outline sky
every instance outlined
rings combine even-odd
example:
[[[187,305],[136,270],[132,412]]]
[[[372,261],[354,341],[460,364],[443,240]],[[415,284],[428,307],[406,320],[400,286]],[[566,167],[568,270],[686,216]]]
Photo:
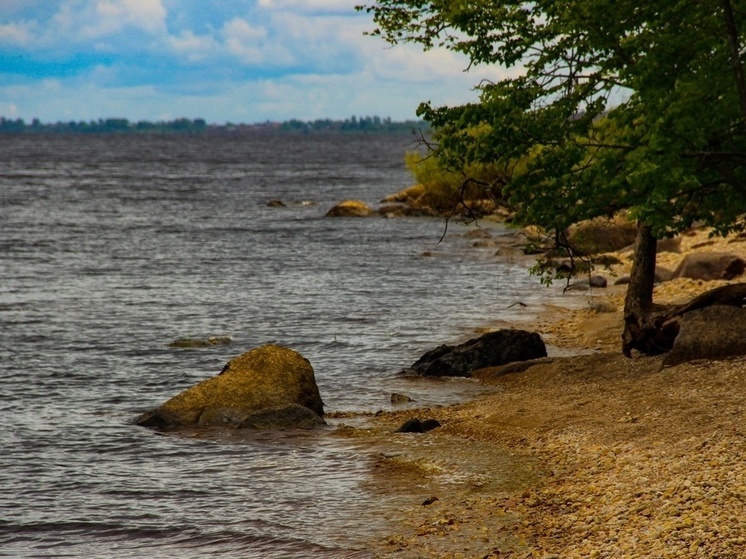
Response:
[[[467,71],[468,60],[445,50],[423,51],[418,45],[389,45],[379,38],[364,35],[374,27],[371,15],[354,9],[365,0],[0,0],[0,117],[48,122],[88,121],[103,118],[158,121],[180,118],[203,118],[209,123],[250,123],[287,120],[344,119],[353,116],[379,116],[401,121],[415,118],[418,104],[426,100],[438,105],[462,104],[478,99],[473,87],[484,79],[496,81],[503,75],[499,68],[479,67]]]

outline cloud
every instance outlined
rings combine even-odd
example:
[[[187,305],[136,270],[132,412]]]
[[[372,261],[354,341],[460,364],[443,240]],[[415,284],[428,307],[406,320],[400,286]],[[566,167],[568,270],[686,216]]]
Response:
[[[211,122],[330,118],[372,114],[400,119],[412,118],[420,101],[458,104],[478,98],[473,87],[483,79],[497,80],[504,74],[499,69],[476,67],[466,73],[466,58],[439,48],[426,53],[411,45],[389,46],[378,38],[363,35],[374,26],[369,15],[353,10],[359,0],[103,0],[0,0],[0,116],[10,110],[26,120],[36,117],[46,121],[116,117],[154,120],[167,113],[175,117],[204,118]]]
[[[178,57],[185,60],[189,63],[200,63],[212,59],[220,54],[222,47],[212,35],[196,35],[192,30],[183,30],[179,36],[169,36],[166,40],[172,52]]]
[[[244,20],[239,18],[235,18],[226,23],[221,32],[228,52],[238,58],[242,63],[255,65],[260,64],[266,61],[266,50],[267,30],[261,27],[254,27]]]
[[[58,12],[52,17],[49,31],[59,38],[65,37],[78,43],[119,34],[128,29],[134,29],[149,34],[154,34],[165,30],[166,11],[160,0],[68,0],[61,3]]]
[[[22,22],[20,23],[16,23],[0,25],[0,44],[4,44],[18,46],[25,46],[30,44],[34,35],[32,29],[34,24],[30,22]]]
[[[116,21],[128,24],[150,33],[156,33],[165,29],[166,11],[160,0],[97,0],[96,5],[96,10],[106,22]]]
[[[358,2],[354,0],[259,0],[258,5],[261,9],[280,11],[291,11],[295,13],[324,13],[353,12],[355,7]]]

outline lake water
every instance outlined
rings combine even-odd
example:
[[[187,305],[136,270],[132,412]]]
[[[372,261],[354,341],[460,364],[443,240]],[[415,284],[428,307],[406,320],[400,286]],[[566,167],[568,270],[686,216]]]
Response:
[[[471,381],[406,381],[395,374],[435,345],[472,338],[474,328],[497,321],[520,321],[523,311],[508,306],[518,301],[534,306],[554,295],[527,275],[524,265],[494,258],[494,249],[474,249],[464,227],[453,223],[443,241],[444,221],[436,218],[364,219],[324,218],[332,204],[351,197],[372,204],[412,183],[402,155],[413,147],[409,136],[5,136],[0,139],[0,557],[369,557],[363,541],[381,529],[362,484],[371,459],[325,430],[309,432],[242,433],[230,432],[164,436],[132,424],[133,418],[199,381],[217,374],[229,359],[268,341],[291,347],[312,361],[327,412],[387,409],[391,392],[404,391],[423,405],[447,404],[468,398],[482,389]],[[233,336],[232,344],[193,349],[168,348],[179,337]],[[266,205],[272,199],[283,200],[285,208]],[[500,226],[482,224],[500,235]]]

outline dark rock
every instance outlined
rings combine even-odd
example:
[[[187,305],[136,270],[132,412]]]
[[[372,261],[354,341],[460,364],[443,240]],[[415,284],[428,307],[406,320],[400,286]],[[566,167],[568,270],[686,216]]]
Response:
[[[428,376],[446,376],[469,377],[473,371],[481,368],[501,365],[512,362],[546,357],[546,347],[539,334],[521,330],[505,329],[489,333],[456,346],[442,345],[426,353],[409,368],[402,372]]]
[[[623,264],[622,260],[613,255],[609,254],[604,254],[593,258],[593,263],[595,266],[610,267]]]
[[[663,367],[671,366],[698,359],[718,360],[741,355],[746,355],[746,309],[732,306],[720,305],[714,305],[686,313],[681,320],[679,332],[674,341],[672,349],[663,357]]]
[[[606,278],[599,275],[595,275],[590,278],[582,280],[575,282],[566,289],[571,290],[586,290],[590,288],[606,288],[608,283]]]
[[[413,418],[405,422],[396,432],[401,433],[423,433],[434,429],[440,427],[440,423],[434,419],[430,419],[422,421],[417,418]]]
[[[697,280],[716,280],[720,279],[729,280],[734,278],[743,274],[746,267],[746,261],[733,254],[725,253],[712,252],[710,253],[693,253],[686,255],[674,272],[672,278],[678,278],[682,277]]]
[[[266,409],[250,415],[241,421],[238,427],[242,428],[261,429],[295,428],[302,429],[309,429],[326,425],[322,417],[315,412],[306,407],[296,404],[289,404],[284,406]]]
[[[186,337],[187,338],[180,338],[169,343],[169,347],[176,348],[192,348],[207,347],[215,345],[225,345],[230,344],[234,339],[230,336],[213,336],[206,339]]]
[[[509,374],[513,374],[522,373],[535,366],[545,364],[550,364],[554,362],[554,358],[544,358],[534,359],[525,361],[515,362],[504,365],[493,367],[488,367],[476,370],[472,373],[472,377],[483,382],[489,382],[493,380]]]
[[[590,265],[588,262],[579,260],[571,260],[567,259],[559,262],[555,267],[556,272],[565,276],[569,276],[573,277],[582,274],[586,274],[590,269]]]
[[[602,288],[607,288],[607,280],[605,277],[598,275],[593,275],[589,280],[589,284],[591,287]]]
[[[428,506],[440,500],[438,498],[437,496],[432,496],[423,501],[422,506]]]
[[[392,393],[390,399],[392,403],[404,403],[411,402],[413,401],[411,397],[404,395],[396,393]]]
[[[137,424],[150,427],[207,426],[222,425],[240,427],[257,413],[266,411],[268,415],[255,417],[256,422],[274,420],[286,428],[290,418],[296,417],[305,425],[308,418],[307,414],[300,414],[298,409],[287,407],[293,404],[307,408],[318,416],[323,416],[323,405],[310,363],[298,353],[292,350],[274,345],[264,345],[230,360],[219,374],[192,387],[172,398],[154,410],[145,413],[135,420]]]
[[[271,200],[267,202],[267,206],[272,207],[286,207],[286,204],[284,203],[280,200]]]

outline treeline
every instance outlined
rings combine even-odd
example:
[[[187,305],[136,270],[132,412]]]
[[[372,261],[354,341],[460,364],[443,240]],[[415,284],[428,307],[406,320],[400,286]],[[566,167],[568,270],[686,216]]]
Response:
[[[396,122],[389,118],[382,118],[378,116],[372,116],[358,117],[354,116],[343,121],[327,119],[319,119],[311,121],[302,121],[294,119],[281,124],[282,131],[307,133],[320,132],[375,132],[398,133],[408,133],[414,130],[423,130],[429,127],[428,123],[412,120],[400,122]]]
[[[158,134],[177,133],[186,134],[259,132],[300,133],[347,133],[351,132],[382,133],[408,133],[414,130],[425,130],[428,124],[420,121],[395,122],[390,119],[376,116],[354,117],[343,120],[322,119],[311,121],[302,121],[294,119],[286,122],[268,122],[252,124],[209,124],[203,119],[180,118],[175,120],[154,122],[146,121],[132,122],[124,118],[111,118],[86,121],[74,121],[50,123],[43,123],[35,118],[28,124],[22,119],[10,119],[0,116],[0,133],[114,133],[118,134],[129,133]]]

